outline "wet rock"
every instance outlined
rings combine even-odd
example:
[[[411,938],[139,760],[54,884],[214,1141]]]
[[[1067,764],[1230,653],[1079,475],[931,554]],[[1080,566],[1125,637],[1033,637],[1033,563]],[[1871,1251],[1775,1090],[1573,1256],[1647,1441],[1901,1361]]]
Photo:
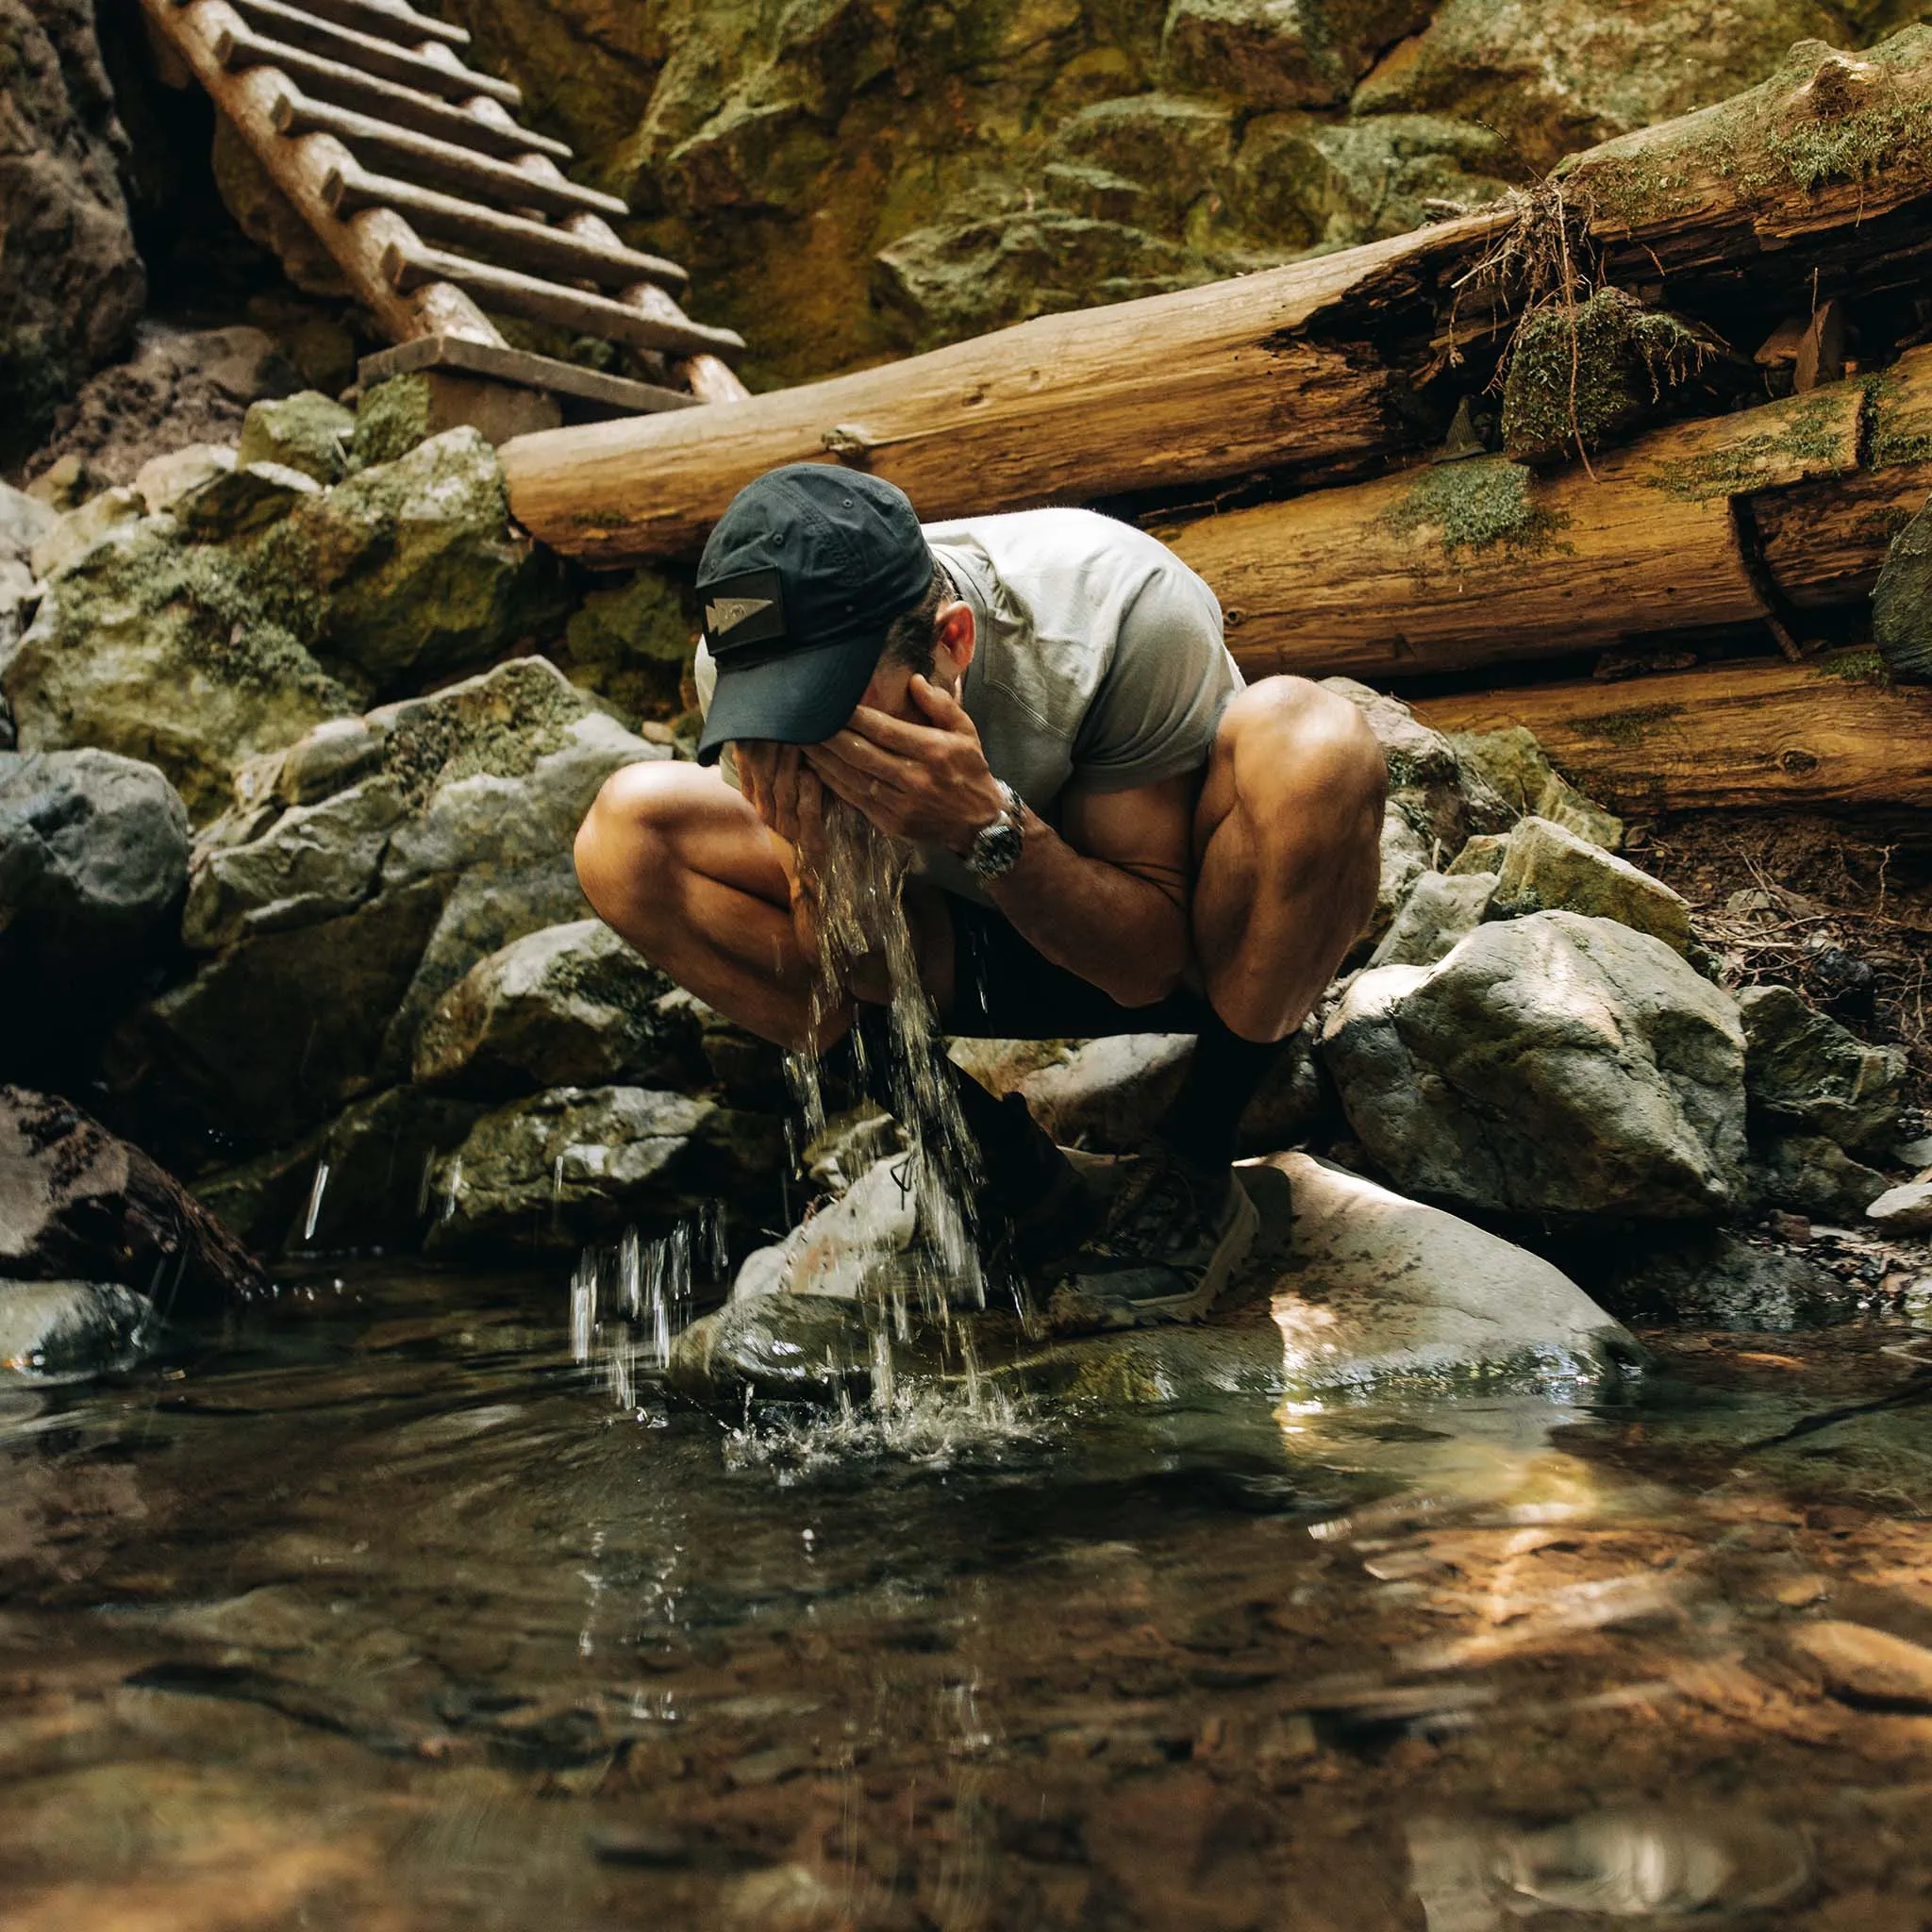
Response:
[[[146,517],[118,526],[46,584],[34,622],[15,645],[0,656],[0,688],[12,708],[22,750],[57,750],[80,742],[156,764],[181,793],[192,816],[205,818],[220,808],[237,765],[249,755],[287,743],[322,720],[359,709],[357,693],[327,673],[259,592],[242,558],[220,547],[188,543],[172,517]]]
[[[0,1029],[0,1075],[46,1071],[99,1036],[138,990],[172,934],[167,930],[185,889],[189,842],[187,813],[178,795],[156,769],[102,750],[0,754],[0,1009],[12,1017]]]
[[[783,1141],[776,1120],[733,1113],[706,1100],[633,1086],[558,1089],[485,1114],[456,1151],[434,1168],[429,1188],[436,1211],[425,1246],[429,1255],[505,1246],[570,1251],[591,1240],[614,1238],[629,1224],[658,1228],[719,1193],[742,1203],[778,1171]]]
[[[1286,1257],[1273,1284],[1272,1314],[1285,1344],[1289,1392],[1311,1395],[1433,1383],[1487,1385],[1596,1376],[1641,1357],[1633,1339],[1558,1269],[1492,1234],[1304,1154],[1274,1156],[1265,1164],[1284,1175],[1291,1225]],[[1249,1186],[1264,1211],[1263,1254],[1272,1202],[1264,1174],[1251,1172]]]
[[[325,752],[304,742],[248,773],[230,818],[210,827],[192,858],[185,929],[222,950],[188,980],[134,1015],[117,1041],[115,1078],[144,1105],[166,1105],[180,1132],[201,1122],[252,1151],[292,1140],[373,1087],[406,1078],[418,1030],[441,999],[478,960],[525,934],[586,915],[569,855],[576,827],[606,776],[623,764],[669,755],[625,731],[541,658],[521,658],[431,695],[384,707],[359,721],[365,737],[332,730]],[[313,802],[284,807],[282,774],[291,769]]]
[[[1681,954],[1690,947],[1690,905],[1678,893],[1620,858],[1549,821],[1534,816],[1523,820],[1510,834],[1488,913],[1491,919],[1509,919],[1540,911],[1560,909],[1615,922],[1661,940]]]
[[[1820,1671],[1829,1691],[1852,1703],[1932,1710],[1932,1649],[1871,1626],[1846,1621],[1827,1620],[1801,1624],[1788,1638],[1792,1649]]]
[[[1893,536],[1872,598],[1873,637],[1893,673],[1919,681],[1932,679],[1932,502]]]
[[[445,994],[425,1021],[415,1043],[411,1076],[420,1084],[487,1098],[502,1098],[558,1082],[577,1086],[669,1083],[691,1073],[696,1055],[696,1024],[660,1005],[672,984],[598,919],[553,926],[525,936],[481,960]]]
[[[1613,922],[1557,910],[1483,925],[1434,967],[1388,966],[1357,976],[1325,1024],[1320,1049],[1355,1132],[1374,1161],[1407,1191],[1494,1212],[1683,1218],[1717,1214],[1734,1200],[1744,1149],[1743,1036],[1734,1004],[1661,941]]]
[[[126,149],[87,0],[5,0],[0,6],[0,42],[9,50],[0,92],[0,206],[7,213],[7,246],[0,263],[0,392],[9,400],[0,429],[0,465],[10,470],[48,433],[58,409],[86,376],[127,348],[146,297],[145,274],[135,247],[118,173]]]
[[[1225,94],[1246,106],[1272,108],[1340,103],[1378,51],[1427,24],[1430,9],[1426,0],[1172,0],[1162,37],[1163,75],[1168,83],[1183,91]]]
[[[131,483],[149,459],[190,444],[234,444],[248,405],[263,397],[286,394],[299,388],[299,378],[268,333],[242,325],[208,331],[189,331],[143,322],[134,355],[128,361],[102,370],[81,389],[71,408],[72,421],[33,458],[36,491],[65,465],[75,498],[108,488]]]
[[[1869,1318],[1868,1301],[1833,1273],[1807,1256],[1766,1240],[1716,1229],[1670,1245],[1614,1271],[1602,1290],[1606,1302],[1628,1320],[1667,1322],[1724,1329],[1786,1332],[1823,1328]]]
[[[749,1301],[767,1294],[813,1295],[854,1301],[877,1284],[876,1275],[912,1244],[916,1230],[916,1208],[908,1181],[907,1157],[894,1152],[869,1164],[836,1199],[793,1228],[783,1241],[753,1252],[741,1267],[732,1289],[733,1301]]]
[[[346,471],[349,441],[357,420],[350,410],[313,390],[254,404],[244,417],[235,456],[239,466],[266,462],[297,471],[325,488],[340,480]]]
[[[1738,996],[1746,1041],[1746,1083],[1753,1107],[1776,1123],[1808,1128],[1853,1149],[1883,1144],[1896,1132],[1900,1094],[1908,1065],[1902,1048],[1868,1046],[1835,1021],[1812,1009],[1793,989],[1781,986],[1746,987]]]
[[[156,1295],[173,1310],[214,1310],[265,1285],[254,1261],[225,1229],[150,1158],[62,1100],[13,1087],[0,1088],[0,1276],[116,1282]]]
[[[159,1329],[158,1311],[147,1297],[117,1283],[78,1280],[14,1281],[0,1279],[0,1383],[8,1379],[67,1380],[128,1367],[147,1353]]]
[[[1451,877],[1432,871],[1418,877],[1369,961],[1371,968],[1395,964],[1426,966],[1445,957],[1460,940],[1485,921],[1495,888],[1495,875],[1483,871]]]
[[[1750,1189],[1763,1204],[1830,1221],[1854,1224],[1862,1219],[1868,1207],[1889,1189],[1885,1176],[1856,1159],[1834,1141],[1821,1135],[1777,1135],[1753,1149],[1750,1166]]]
[[[1447,111],[1496,127],[1528,167],[1546,168],[1564,154],[1728,97],[1770,76],[1796,40],[1843,41],[1843,23],[1815,0],[1692,0],[1666,8],[1602,8],[1571,0],[1528,10],[1510,0],[1445,0],[1419,39],[1396,48],[1358,87],[1351,104],[1357,114]]]
[[[1867,1218],[1888,1236],[1916,1236],[1932,1234],[1932,1181],[1920,1180],[1887,1190],[1872,1200],[1866,1209]]]

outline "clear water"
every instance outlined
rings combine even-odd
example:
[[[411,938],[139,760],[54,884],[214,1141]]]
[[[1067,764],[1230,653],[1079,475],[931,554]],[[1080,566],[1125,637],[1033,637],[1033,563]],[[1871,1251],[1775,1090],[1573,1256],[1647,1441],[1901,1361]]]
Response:
[[[1932,1714],[1831,1696],[1790,1641],[1821,1616],[1932,1640],[1932,1443],[1921,1407],[1854,1417],[1771,1450],[1749,1447],[1807,1413],[1911,1384],[1918,1342],[1900,1331],[1677,1341],[1639,1404],[1596,1413],[1521,1403],[1394,1413],[1281,1411],[1251,1392],[1185,1407],[1017,1413],[977,1428],[781,1427],[667,1408],[641,1367],[620,1409],[603,1369],[573,1360],[568,1281],[363,1274],[281,1294],[197,1357],[110,1386],[0,1395],[0,1921],[12,1932],[229,1928],[985,1927],[1423,1928],[1451,1932],[1698,1921],[1868,1932],[1924,1927],[1932,1892]]]

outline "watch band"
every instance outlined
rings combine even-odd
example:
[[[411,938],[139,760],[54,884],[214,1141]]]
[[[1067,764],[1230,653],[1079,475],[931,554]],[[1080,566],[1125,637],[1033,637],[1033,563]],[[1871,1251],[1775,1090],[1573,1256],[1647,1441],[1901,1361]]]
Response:
[[[1020,858],[1024,844],[1023,801],[1010,785],[995,779],[1005,803],[1001,815],[976,833],[963,860],[971,875],[983,882],[993,880],[1010,871]]]

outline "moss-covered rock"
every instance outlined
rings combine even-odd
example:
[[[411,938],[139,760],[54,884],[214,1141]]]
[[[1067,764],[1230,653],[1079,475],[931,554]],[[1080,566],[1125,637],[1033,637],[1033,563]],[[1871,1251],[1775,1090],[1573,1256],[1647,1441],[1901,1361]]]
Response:
[[[432,435],[434,415],[430,384],[424,375],[403,375],[375,383],[358,396],[350,443],[350,456],[356,467],[394,462]]]
[[[1812,1009],[1794,990],[1781,985],[1746,988],[1740,996],[1747,1049],[1746,1082],[1753,1107],[1774,1121],[1829,1136],[1843,1145],[1856,1148],[1879,1144],[1894,1134],[1907,1061],[1902,1047],[1867,1045],[1834,1020]]]
[[[658,569],[645,566],[622,584],[589,591],[566,623],[558,660],[575,683],[591,690],[633,718],[668,717],[683,708],[682,686],[693,657],[697,630],[688,611],[686,585]]]
[[[1226,95],[1248,106],[1272,108],[1341,102],[1378,52],[1428,24],[1430,0],[1173,0],[1162,33],[1163,75],[1169,85],[1188,91]]]
[[[1557,908],[1618,923],[1663,941],[1679,954],[1688,951],[1690,939],[1690,907],[1676,891],[1619,857],[1543,818],[1525,817],[1508,835],[1488,916],[1506,919]]]
[[[312,389],[285,398],[265,400],[252,405],[244,418],[235,458],[240,465],[267,462],[296,470],[325,487],[341,479],[348,465],[349,444],[358,420],[347,408]]]
[[[1873,596],[1873,635],[1887,662],[1894,674],[1917,681],[1932,680],[1932,504],[1928,504],[1892,539]]]

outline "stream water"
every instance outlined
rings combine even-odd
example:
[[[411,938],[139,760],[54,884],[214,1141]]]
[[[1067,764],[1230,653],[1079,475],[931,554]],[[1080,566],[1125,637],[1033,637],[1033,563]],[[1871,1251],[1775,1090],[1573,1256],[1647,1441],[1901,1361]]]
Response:
[[[1922,1387],[1914,1337],[1891,1326],[1804,1337],[1677,1336],[1637,1391],[1600,1412],[1530,1402],[1324,1414],[1239,1393],[1182,1406],[1006,1412],[900,1438],[717,1418],[664,1404],[644,1363],[624,1391],[573,1356],[569,1281],[362,1270],[286,1284],[199,1353],[111,1383],[0,1394],[0,1921],[12,1932],[229,1928],[1015,1927],[1572,1928],[1717,1912],[1745,1925],[1900,1932],[1932,1924],[1932,1707],[1831,1696],[1793,1640],[1825,1617],[1932,1639],[1932,1431],[1909,1403],[1761,1447],[1805,1415]]]

